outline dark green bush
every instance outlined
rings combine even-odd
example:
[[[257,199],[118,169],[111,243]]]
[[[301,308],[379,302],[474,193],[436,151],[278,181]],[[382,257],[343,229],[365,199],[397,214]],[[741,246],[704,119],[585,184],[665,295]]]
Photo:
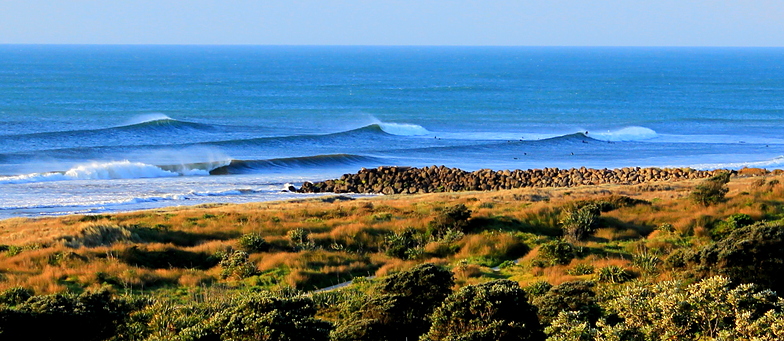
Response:
[[[428,229],[430,235],[437,239],[439,239],[451,229],[457,230],[465,232],[464,230],[468,225],[468,220],[470,219],[472,211],[467,208],[464,204],[460,204],[452,206],[443,209],[433,220],[429,222]]]
[[[584,315],[591,323],[595,323],[601,315],[601,309],[597,302],[596,294],[593,290],[595,283],[587,281],[570,281],[553,287],[545,294],[534,299],[534,305],[538,308],[538,312],[540,320],[543,325],[548,325],[562,312],[576,311]]]
[[[440,307],[435,310],[432,317],[433,323],[428,333],[423,336],[421,340],[439,341],[444,340],[506,341],[541,340],[545,338],[536,314],[536,308],[529,304],[525,291],[515,282],[508,280],[496,280],[489,282],[463,287],[457,292],[449,296]]]
[[[116,298],[107,290],[100,290],[95,292],[86,292],[78,295],[74,294],[58,294],[30,297],[24,302],[19,302],[13,307],[0,305],[0,335],[3,340],[104,340],[116,335],[128,317],[137,307],[127,300]]]
[[[560,265],[569,264],[575,257],[575,249],[573,245],[560,239],[557,239],[541,245],[539,249],[537,259],[543,262],[545,266]]]
[[[5,304],[10,306],[14,306],[25,302],[34,295],[34,291],[30,289],[26,288],[19,287],[15,287],[6,290],[0,293],[0,304]]]
[[[332,340],[336,341],[341,340],[349,341],[362,340],[374,341],[391,340],[416,340],[430,328],[431,323],[429,317],[433,311],[451,292],[451,288],[454,284],[453,276],[451,272],[433,264],[422,264],[409,270],[394,274],[384,279],[378,286],[378,294],[371,297],[353,314],[340,321],[332,334]]]
[[[768,223],[758,223],[748,226],[737,228],[723,239],[708,245],[690,255],[686,260],[687,265],[691,265],[692,270],[702,277],[717,275],[727,276],[737,282],[744,283],[755,283],[769,288],[777,292],[784,292],[784,279],[781,275],[784,271],[784,227],[781,221]]]
[[[312,300],[308,297],[278,293],[262,292],[234,294],[220,297],[204,302],[180,302],[160,299],[146,309],[136,328],[136,334],[128,340],[197,340],[201,341],[236,340],[324,341],[329,340],[330,323],[315,318],[316,309]]]

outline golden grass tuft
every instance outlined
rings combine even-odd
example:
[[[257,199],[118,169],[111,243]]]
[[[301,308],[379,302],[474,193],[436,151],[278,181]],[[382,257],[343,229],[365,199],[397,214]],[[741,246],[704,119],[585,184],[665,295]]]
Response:
[[[458,258],[483,257],[499,259],[512,259],[524,256],[530,249],[517,237],[509,233],[481,233],[483,234],[465,235],[458,243],[461,250],[454,256]]]

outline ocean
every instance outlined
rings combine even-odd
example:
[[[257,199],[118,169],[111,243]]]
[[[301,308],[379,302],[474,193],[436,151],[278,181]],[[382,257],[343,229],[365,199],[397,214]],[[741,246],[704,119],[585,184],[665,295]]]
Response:
[[[282,191],[290,184],[334,178],[362,167],[447,165],[467,170],[646,166],[707,169],[753,167],[782,168],[784,158],[784,48],[465,47],[180,46],[0,45],[0,218],[125,211],[183,205],[266,201],[313,196]]]

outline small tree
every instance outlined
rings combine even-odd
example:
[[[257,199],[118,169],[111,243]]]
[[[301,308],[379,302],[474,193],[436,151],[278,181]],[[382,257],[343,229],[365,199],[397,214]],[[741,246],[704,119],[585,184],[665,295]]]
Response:
[[[728,190],[726,185],[730,180],[730,172],[724,172],[703,181],[700,185],[696,186],[694,191],[690,194],[690,198],[696,203],[704,206],[708,206],[719,203],[723,201]]]
[[[433,314],[433,324],[428,333],[422,336],[419,340],[428,341],[455,340],[492,341],[545,340],[536,313],[536,308],[529,304],[524,290],[515,282],[508,280],[496,280],[476,285],[470,285],[462,288],[457,292],[449,296],[444,302]]]
[[[598,220],[601,211],[598,205],[591,203],[577,207],[573,207],[564,211],[563,217],[560,222],[564,233],[564,237],[572,241],[578,241],[583,240],[593,233],[594,233],[598,225]]]

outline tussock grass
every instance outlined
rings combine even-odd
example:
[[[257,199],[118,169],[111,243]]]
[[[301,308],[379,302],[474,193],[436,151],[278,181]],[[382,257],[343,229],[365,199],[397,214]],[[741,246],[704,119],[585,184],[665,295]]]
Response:
[[[174,288],[292,287],[308,290],[327,286],[361,276],[383,276],[412,267],[422,262],[431,262],[452,268],[458,276],[458,285],[482,282],[494,278],[510,278],[524,285],[544,280],[554,285],[576,279],[590,279],[592,275],[571,275],[567,272],[578,264],[591,264],[597,269],[613,265],[630,269],[632,256],[643,251],[665,256],[677,249],[709,243],[714,224],[736,213],[748,214],[755,221],[784,219],[784,175],[766,175],[750,170],[731,180],[725,201],[709,206],[697,205],[688,199],[690,192],[701,180],[628,186],[606,185],[548,189],[533,188],[491,192],[438,193],[406,196],[384,196],[351,200],[326,200],[318,198],[285,202],[200,206],[115,214],[28,219],[18,218],[0,221],[0,290],[18,286],[32,288],[38,293],[78,291],[109,285],[118,290],[168,290]],[[579,252],[570,264],[546,266],[536,263],[539,244],[562,237],[560,219],[564,208],[578,201],[603,201],[616,203],[601,214],[599,229],[587,240],[574,245]],[[421,250],[413,259],[393,258],[382,253],[385,235],[412,227],[425,235],[429,223],[445,209],[463,203],[473,213],[462,235],[446,242],[427,235]],[[244,279],[221,279],[220,256],[228,250],[237,249],[239,237],[249,233],[259,234],[269,245],[269,251],[250,254],[249,260],[260,274]],[[306,249],[296,249],[287,233],[298,228],[308,231],[312,244]],[[520,258],[519,264],[506,265],[498,272],[489,267]],[[668,271],[659,271],[658,278],[670,278]],[[626,204],[637,200],[645,201],[651,204]]]

